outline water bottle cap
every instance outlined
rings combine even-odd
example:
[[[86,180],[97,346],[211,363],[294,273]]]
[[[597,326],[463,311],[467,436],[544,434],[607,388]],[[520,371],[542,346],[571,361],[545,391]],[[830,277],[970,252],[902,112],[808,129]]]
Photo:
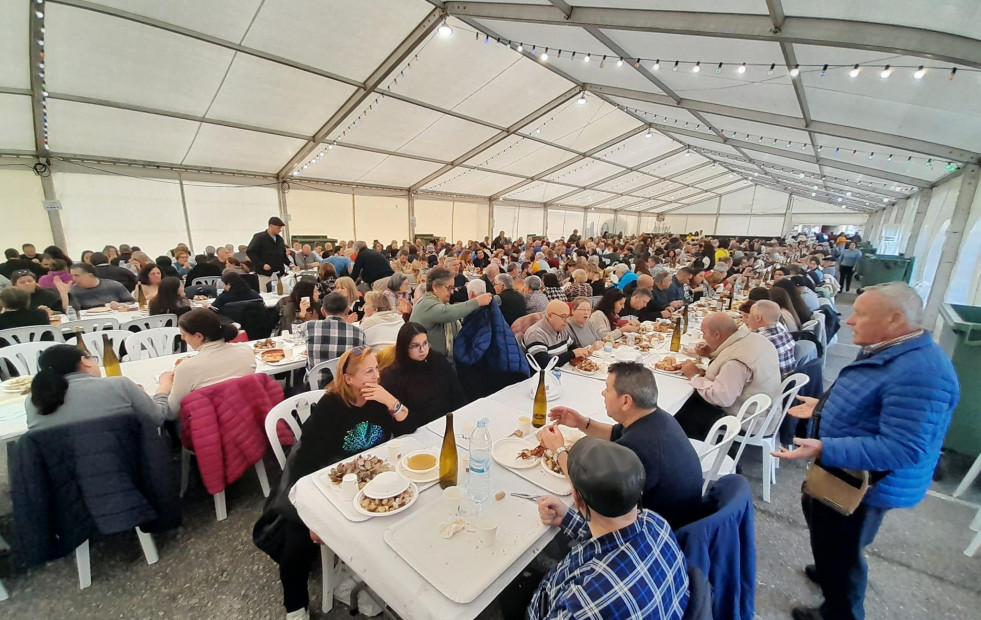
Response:
[[[485,417],[478,421],[478,425],[477,423],[478,428],[482,428],[486,427],[489,421],[489,419]]]

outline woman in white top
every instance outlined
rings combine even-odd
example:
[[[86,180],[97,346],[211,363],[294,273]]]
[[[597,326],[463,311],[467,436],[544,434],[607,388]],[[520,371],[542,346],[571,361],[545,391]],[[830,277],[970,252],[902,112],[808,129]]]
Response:
[[[246,376],[255,372],[256,362],[252,346],[243,343],[233,344],[227,342],[237,335],[237,329],[229,324],[222,325],[218,314],[208,309],[200,308],[185,312],[178,321],[182,339],[199,354],[182,360],[174,370],[160,375],[158,393],[168,393],[169,414],[168,419],[175,420],[179,418],[181,400],[193,390],[213,385],[232,378]]]
[[[364,313],[364,318],[360,324],[360,328],[363,330],[376,325],[393,323],[404,324],[404,320],[401,314],[393,309],[389,298],[385,293],[376,291],[371,291],[365,294]]]
[[[639,326],[632,321],[618,328],[619,314],[625,306],[626,298],[622,290],[611,288],[604,293],[590,317],[589,321],[595,328],[600,338],[604,339],[608,336],[615,340],[619,338],[625,333],[638,331]]]

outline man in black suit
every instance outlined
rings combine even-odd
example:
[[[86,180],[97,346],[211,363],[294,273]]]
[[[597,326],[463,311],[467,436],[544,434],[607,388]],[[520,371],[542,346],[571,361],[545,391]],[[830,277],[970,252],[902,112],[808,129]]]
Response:
[[[252,262],[253,268],[259,277],[260,287],[260,292],[265,292],[269,283],[274,275],[283,274],[288,260],[286,252],[286,245],[281,233],[285,224],[278,216],[269,218],[267,230],[256,233],[250,242],[246,251],[248,257]]]
[[[131,294],[135,288],[137,281],[137,276],[127,269],[122,267],[111,265],[108,258],[104,253],[96,252],[91,255],[90,262],[95,268],[95,274],[97,278],[117,281],[122,284]]]
[[[494,290],[500,300],[500,309],[506,321],[510,325],[519,318],[528,314],[527,307],[527,301],[523,295],[513,289],[514,281],[510,275],[504,274],[499,274],[494,279]]]

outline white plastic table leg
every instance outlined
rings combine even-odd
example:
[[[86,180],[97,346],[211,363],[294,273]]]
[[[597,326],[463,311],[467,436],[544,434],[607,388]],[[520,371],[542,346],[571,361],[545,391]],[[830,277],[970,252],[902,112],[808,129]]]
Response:
[[[981,510],[980,508],[971,524],[971,529],[978,532],[973,538],[970,544],[964,552],[968,557],[972,557],[981,545],[981,519]]]
[[[270,493],[270,487],[264,463],[261,459],[254,466],[259,479],[260,484],[264,497],[269,497]]]
[[[91,574],[89,544],[88,539],[76,548],[75,552],[79,581],[79,585],[80,589],[85,589],[91,585]]]
[[[149,565],[155,564],[159,559],[159,558],[155,544],[151,535],[142,531],[138,526],[136,532],[143,551],[148,564]]]
[[[217,519],[219,521],[225,520],[227,517],[227,512],[225,498],[225,492],[223,491],[214,495],[214,500]]]
[[[981,472],[981,455],[979,455],[974,462],[964,478],[953,493],[953,497],[958,497],[964,493],[971,485]]]
[[[763,490],[763,500],[768,503],[770,502],[770,487],[773,468],[771,461],[773,458],[767,450],[766,447],[762,447],[762,468]]]
[[[334,592],[338,584],[339,578],[338,570],[335,567],[336,557],[333,551],[325,545],[321,545],[322,581],[322,611],[325,613],[330,612],[333,606]]]

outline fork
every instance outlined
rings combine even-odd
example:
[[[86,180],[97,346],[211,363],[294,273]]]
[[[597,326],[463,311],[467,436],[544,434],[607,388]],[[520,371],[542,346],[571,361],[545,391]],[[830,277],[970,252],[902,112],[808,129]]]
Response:
[[[528,500],[536,503],[544,495],[532,495],[523,493],[511,492],[510,495],[518,498]]]

